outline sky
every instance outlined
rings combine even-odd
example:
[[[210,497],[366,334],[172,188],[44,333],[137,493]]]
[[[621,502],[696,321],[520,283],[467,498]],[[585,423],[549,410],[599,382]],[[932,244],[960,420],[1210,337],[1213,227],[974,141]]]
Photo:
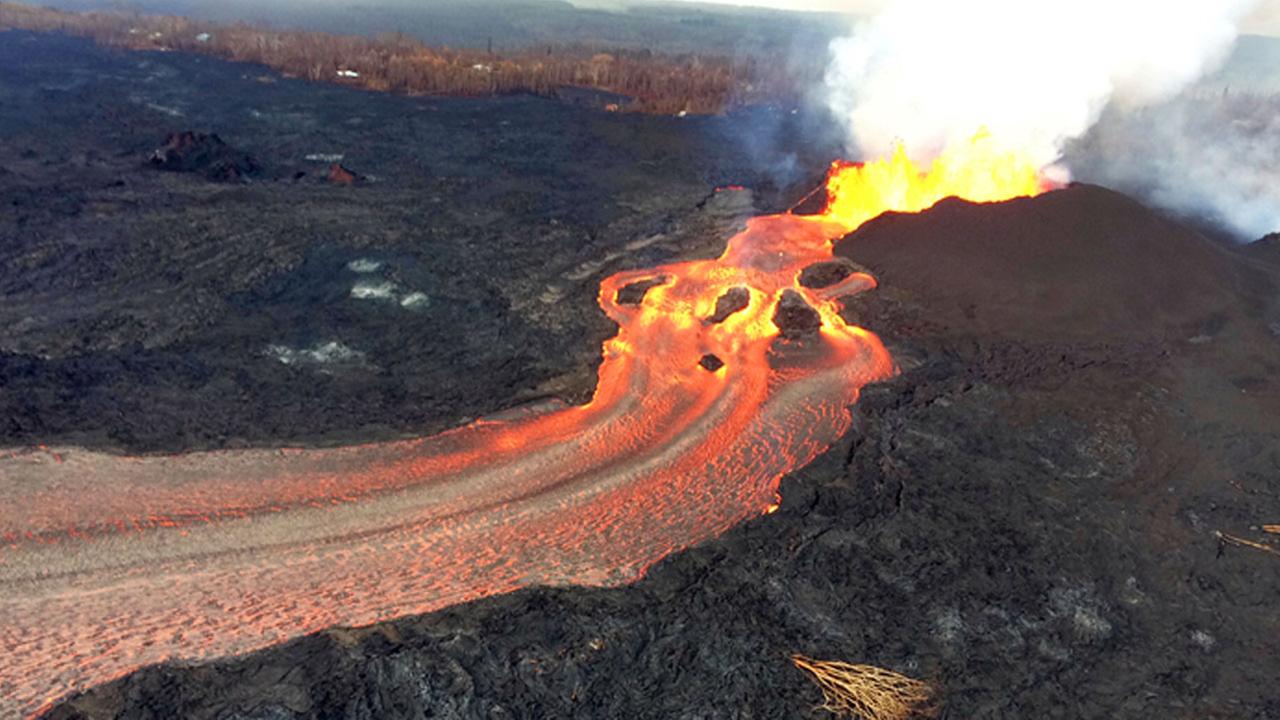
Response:
[[[750,5],[792,10],[827,11],[836,11],[860,14],[869,14],[886,4],[888,0],[693,0],[698,2],[733,5]],[[1280,36],[1280,0],[1262,0],[1257,10],[1242,25],[1243,32]],[[1216,0],[1203,0],[1208,3]]]

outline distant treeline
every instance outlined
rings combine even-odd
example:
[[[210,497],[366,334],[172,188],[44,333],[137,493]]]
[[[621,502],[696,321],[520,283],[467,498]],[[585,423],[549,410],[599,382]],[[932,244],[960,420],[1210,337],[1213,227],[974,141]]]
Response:
[[[688,113],[715,114],[745,104],[794,102],[801,84],[794,69],[756,59],[736,60],[716,56],[666,55],[645,51],[602,52],[600,48],[566,45],[499,53],[429,47],[401,34],[385,34],[374,37],[341,36],[318,32],[272,29],[240,23],[228,25],[191,20],[180,17],[111,12],[75,13],[0,1],[0,30],[57,31],[90,38],[106,46],[140,50],[168,50],[200,53],[231,60],[263,64],[289,76],[361,86],[373,90],[432,95],[477,96],[518,93],[552,95],[565,86],[595,89],[628,97],[615,109],[663,114]]]

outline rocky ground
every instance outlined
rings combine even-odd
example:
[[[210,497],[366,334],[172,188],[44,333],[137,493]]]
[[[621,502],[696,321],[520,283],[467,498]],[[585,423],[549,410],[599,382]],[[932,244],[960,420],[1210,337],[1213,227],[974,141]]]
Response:
[[[153,667],[71,700],[50,713],[54,718],[819,717],[817,688],[788,660],[792,653],[880,665],[935,684],[943,718],[1270,718],[1280,716],[1279,555],[1231,539],[1280,546],[1261,526],[1280,521],[1280,267],[1272,244],[1229,248],[1111,191],[1079,185],[1041,198],[986,207],[951,201],[919,216],[885,216],[841,242],[837,251],[875,272],[883,285],[845,310],[887,342],[903,372],[868,390],[854,409],[855,429],[831,451],[783,481],[781,509],[657,565],[640,583],[620,589],[537,588],[369,628],[332,630],[253,655],[197,667]],[[593,283],[609,266],[712,251],[743,214],[786,203],[780,194],[709,193],[728,177],[680,166],[711,161],[674,151],[661,170],[615,161],[613,173],[544,180],[554,191],[513,224],[507,186],[493,188],[491,219],[462,240],[433,229],[464,212],[451,205],[419,216],[422,190],[307,184],[307,214],[288,208],[304,197],[280,182],[214,187],[181,175],[128,175],[153,184],[139,205],[171,209],[92,217],[93,190],[69,219],[40,224],[49,251],[22,265],[6,243],[4,291],[33,321],[3,336],[6,348],[4,378],[6,441],[67,440],[137,449],[369,436],[434,427],[539,393],[581,392],[605,326],[591,302]],[[253,265],[303,225],[326,241],[307,242],[233,291],[202,285],[214,320],[182,323],[200,303],[175,300],[166,314],[137,296],[108,317],[138,317],[139,327],[88,325],[93,288],[123,288],[153,276],[167,299],[184,283],[110,255],[138,241],[103,232],[102,244],[81,246],[70,229],[155,217],[150,257],[168,258],[159,236],[183,237],[197,208],[239,251],[185,239],[181,268],[199,267],[200,252]],[[349,296],[361,260],[386,263],[366,275],[435,297],[445,287],[494,299],[470,315],[441,300],[414,323],[402,303],[360,304]],[[148,355],[173,359],[189,376],[139,369],[128,385],[71,381],[76,365]],[[366,353],[346,366],[261,358],[269,342],[304,349],[332,340]],[[595,116],[555,107],[547,124],[577,118],[625,146],[655,120]],[[493,391],[451,415],[438,404],[409,410],[414,392],[437,393],[445,376],[466,396],[484,386]],[[156,426],[226,428],[164,435],[111,435],[171,406]],[[121,398],[127,386],[137,410],[96,417],[82,397]],[[475,122],[490,122],[513,99],[469,106]],[[487,333],[511,344],[454,347],[469,333]],[[304,417],[356,397],[368,403],[322,419]],[[613,208],[610,219],[538,223]],[[541,251],[520,262],[511,247],[536,239]],[[148,395],[166,377],[206,377]],[[51,189],[30,212],[60,213]],[[427,276],[424,256],[460,263]],[[385,359],[393,350],[422,361],[402,369]],[[352,169],[377,176],[378,165],[352,157]],[[214,125],[227,144],[264,154]],[[621,231],[650,217],[666,225]],[[512,367],[482,364],[506,353]]]
[[[0,208],[0,445],[64,442],[139,452],[294,443],[342,443],[437,431],[494,410],[556,394],[578,401],[590,395],[602,342],[614,329],[593,304],[600,278],[623,267],[645,267],[674,257],[718,252],[724,235],[750,215],[779,208],[814,185],[834,151],[809,142],[802,118],[763,111],[723,118],[658,118],[613,114],[531,97],[468,100],[395,97],[290,80],[261,68],[166,53],[118,54],[58,36],[6,33],[0,42]],[[360,178],[353,185],[329,182],[336,163]],[[714,192],[729,185],[749,186],[753,192]]]

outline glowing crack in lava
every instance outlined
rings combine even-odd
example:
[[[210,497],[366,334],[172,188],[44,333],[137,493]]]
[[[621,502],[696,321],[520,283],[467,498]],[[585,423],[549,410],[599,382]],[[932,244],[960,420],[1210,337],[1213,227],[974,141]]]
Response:
[[[0,462],[0,717],[37,713],[68,693],[107,681],[147,664],[239,654],[332,626],[368,624],[535,584],[612,585],[636,580],[655,561],[774,507],[779,477],[809,462],[847,430],[860,387],[893,374],[891,358],[875,336],[840,320],[836,298],[875,287],[875,279],[857,271],[820,290],[799,283],[803,269],[831,258],[831,241],[885,210],[919,210],[950,194],[990,200],[1037,193],[1036,169],[977,140],[959,158],[942,157],[924,174],[902,155],[868,165],[835,164],[828,179],[829,205],[821,216],[776,215],[752,219],[719,258],[618,273],[602,283],[598,303],[620,329],[606,344],[595,397],[586,406],[507,413],[430,438],[333,449],[240,450],[126,458],[68,448],[8,452]],[[783,339],[773,317],[789,309],[822,326],[804,339]]]

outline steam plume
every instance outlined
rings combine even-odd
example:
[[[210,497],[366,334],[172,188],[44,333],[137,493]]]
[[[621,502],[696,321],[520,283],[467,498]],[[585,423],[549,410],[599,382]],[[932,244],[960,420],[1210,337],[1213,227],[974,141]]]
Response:
[[[1280,97],[1192,90],[1168,102],[1133,110],[1110,107],[1089,133],[1067,147],[1065,162],[1079,178],[1136,193],[1153,203],[1216,224],[1246,241],[1280,230],[1280,168],[1273,163],[1280,157]]]
[[[834,41],[826,79],[827,103],[844,124],[850,150],[879,155],[901,142],[914,160],[929,160],[949,144],[968,139],[986,127],[997,141],[1047,167],[1059,161],[1067,141],[1085,135],[1108,107],[1129,110],[1166,102],[1224,60],[1238,34],[1237,24],[1257,0],[947,0],[895,0],[852,36]]]

